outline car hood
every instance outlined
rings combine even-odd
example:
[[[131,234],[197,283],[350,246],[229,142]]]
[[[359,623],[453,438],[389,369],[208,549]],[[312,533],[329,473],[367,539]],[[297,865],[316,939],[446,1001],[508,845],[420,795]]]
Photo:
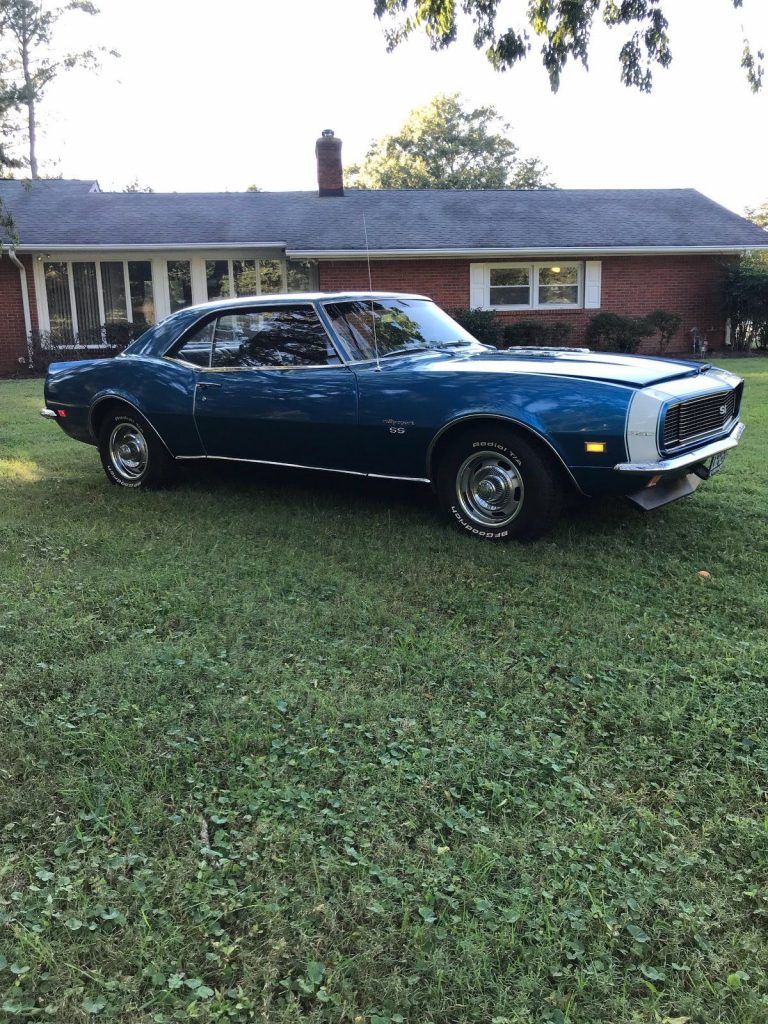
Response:
[[[469,351],[456,350],[451,354],[436,356],[431,352],[427,358],[427,368],[439,372],[466,372],[552,375],[602,381],[633,387],[643,387],[683,377],[694,377],[710,368],[709,364],[695,363],[690,361],[617,354],[573,351],[495,351],[480,349]]]

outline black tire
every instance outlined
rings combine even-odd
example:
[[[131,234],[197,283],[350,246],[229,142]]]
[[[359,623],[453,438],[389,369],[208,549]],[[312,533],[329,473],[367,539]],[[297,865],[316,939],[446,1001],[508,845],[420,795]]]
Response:
[[[122,406],[108,412],[99,430],[98,444],[102,465],[108,479],[112,484],[132,489],[149,489],[161,487],[169,481],[172,475],[173,461],[163,443],[148,422],[132,409]]]
[[[532,539],[541,536],[553,528],[561,512],[565,489],[561,469],[545,448],[512,428],[499,425],[466,430],[449,441],[440,458],[436,475],[436,488],[441,507],[457,529],[478,538],[495,541]]]

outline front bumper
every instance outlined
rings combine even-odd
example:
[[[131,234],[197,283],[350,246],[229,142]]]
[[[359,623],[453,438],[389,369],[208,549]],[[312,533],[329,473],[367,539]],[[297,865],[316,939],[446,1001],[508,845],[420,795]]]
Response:
[[[698,465],[715,455],[729,450],[737,446],[745,428],[744,423],[738,422],[727,436],[695,450],[673,457],[654,462],[632,463],[618,463],[613,470],[624,473],[653,474],[674,474],[679,473],[687,468]]]

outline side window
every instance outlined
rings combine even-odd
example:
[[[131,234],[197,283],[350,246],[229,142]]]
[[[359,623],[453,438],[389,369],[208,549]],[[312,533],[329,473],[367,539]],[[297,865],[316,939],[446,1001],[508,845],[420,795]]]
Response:
[[[305,306],[274,309],[256,309],[224,315],[216,321],[212,363],[212,367],[240,367],[244,368],[340,365],[340,360],[314,310]]]
[[[188,336],[181,348],[174,353],[174,358],[178,359],[202,368],[208,368],[211,364],[211,347],[215,325],[215,321],[210,321]]]

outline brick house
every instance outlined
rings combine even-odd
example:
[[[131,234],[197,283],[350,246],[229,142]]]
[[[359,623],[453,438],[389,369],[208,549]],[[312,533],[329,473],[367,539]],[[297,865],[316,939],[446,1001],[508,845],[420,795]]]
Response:
[[[131,321],[140,328],[184,306],[224,295],[369,288],[366,233],[373,289],[426,293],[447,309],[483,308],[496,311],[501,319],[566,320],[574,328],[569,343],[582,344],[587,322],[600,309],[638,316],[659,308],[682,314],[683,325],[674,342],[677,351],[691,351],[690,330],[698,327],[714,350],[727,344],[727,327],[720,307],[723,262],[749,249],[768,249],[766,232],[693,190],[371,191],[343,189],[340,140],[325,132],[316,145],[318,191],[310,192],[256,193],[107,193],[88,180],[0,181],[0,197],[15,220],[17,240],[5,240],[0,265],[0,373],[13,373],[26,364],[29,334],[63,336],[87,347],[101,345],[103,325]]]

